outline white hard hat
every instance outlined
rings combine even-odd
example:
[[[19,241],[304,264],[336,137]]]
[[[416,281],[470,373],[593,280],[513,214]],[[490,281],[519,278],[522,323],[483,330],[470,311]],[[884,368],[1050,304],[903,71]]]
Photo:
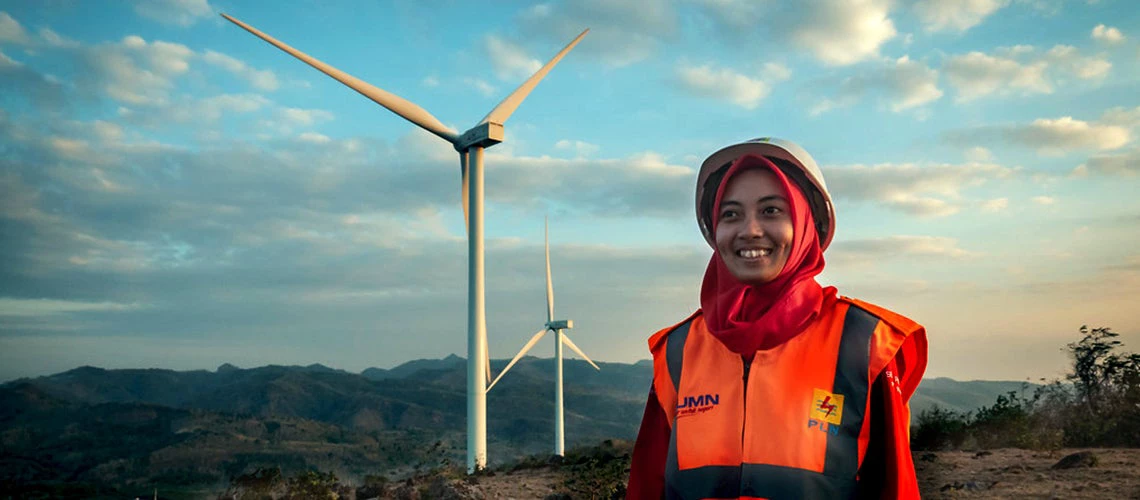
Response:
[[[739,157],[748,154],[754,154],[770,158],[794,182],[800,187],[809,203],[819,236],[821,250],[826,250],[834,235],[835,225],[835,215],[834,206],[820,170],[811,156],[801,147],[790,141],[768,137],[762,137],[727,146],[715,152],[705,159],[699,172],[696,188],[696,213],[699,226],[707,242],[715,249],[715,238],[711,230],[711,217],[703,212],[711,208],[702,206],[702,199],[706,190],[706,184],[711,176],[718,172],[717,184],[729,165]],[[710,186],[714,193],[719,186]]]

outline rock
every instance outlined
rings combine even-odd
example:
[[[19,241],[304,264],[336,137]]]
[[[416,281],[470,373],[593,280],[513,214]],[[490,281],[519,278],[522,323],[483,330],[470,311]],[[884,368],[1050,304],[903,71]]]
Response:
[[[981,491],[986,490],[993,486],[997,482],[991,483],[984,483],[976,481],[972,481],[964,482],[957,481],[943,485],[940,489],[940,491],[945,492],[951,490]]]
[[[1072,454],[1063,458],[1050,468],[1056,470],[1063,469],[1070,469],[1080,467],[1095,467],[1098,462],[1097,456],[1092,451],[1084,451]]]
[[[543,500],[572,500],[572,498],[569,494],[563,493],[555,493],[545,496]]]
[[[929,462],[933,462],[937,460],[937,455],[933,453],[924,453],[924,454],[920,456],[920,460],[923,461]]]
[[[987,450],[983,450],[976,453],[973,458],[978,458],[992,455],[992,452],[991,452]]]
[[[1024,464],[1014,464],[1000,469],[1002,473],[1019,474],[1023,473],[1028,471]]]
[[[425,498],[444,500],[484,500],[485,496],[482,491],[472,485],[460,480],[452,480],[442,477],[436,477],[431,482],[424,493]]]
[[[392,498],[398,500],[420,500],[420,495],[418,490],[414,485],[406,483],[395,489],[392,493]]]

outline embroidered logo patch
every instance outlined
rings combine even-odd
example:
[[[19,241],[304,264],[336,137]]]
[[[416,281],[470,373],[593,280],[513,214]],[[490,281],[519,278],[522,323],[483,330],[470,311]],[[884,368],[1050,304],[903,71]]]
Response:
[[[841,424],[844,396],[839,394],[835,394],[819,389],[814,389],[813,402],[811,412],[811,419],[836,425]]]

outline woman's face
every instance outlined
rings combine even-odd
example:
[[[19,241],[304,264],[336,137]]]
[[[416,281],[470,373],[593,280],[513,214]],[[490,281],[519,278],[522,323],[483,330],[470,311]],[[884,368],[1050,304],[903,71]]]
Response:
[[[717,251],[729,271],[741,282],[752,285],[767,283],[779,275],[787,261],[792,250],[793,228],[789,202],[776,175],[767,169],[747,169],[733,176],[726,187],[719,209],[715,234]]]

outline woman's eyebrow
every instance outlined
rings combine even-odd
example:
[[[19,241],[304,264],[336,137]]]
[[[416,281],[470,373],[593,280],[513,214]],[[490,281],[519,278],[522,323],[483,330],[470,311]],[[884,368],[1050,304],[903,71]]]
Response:
[[[780,195],[769,195],[761,198],[757,200],[757,203],[762,203],[770,201],[782,201],[787,202],[786,198]]]

